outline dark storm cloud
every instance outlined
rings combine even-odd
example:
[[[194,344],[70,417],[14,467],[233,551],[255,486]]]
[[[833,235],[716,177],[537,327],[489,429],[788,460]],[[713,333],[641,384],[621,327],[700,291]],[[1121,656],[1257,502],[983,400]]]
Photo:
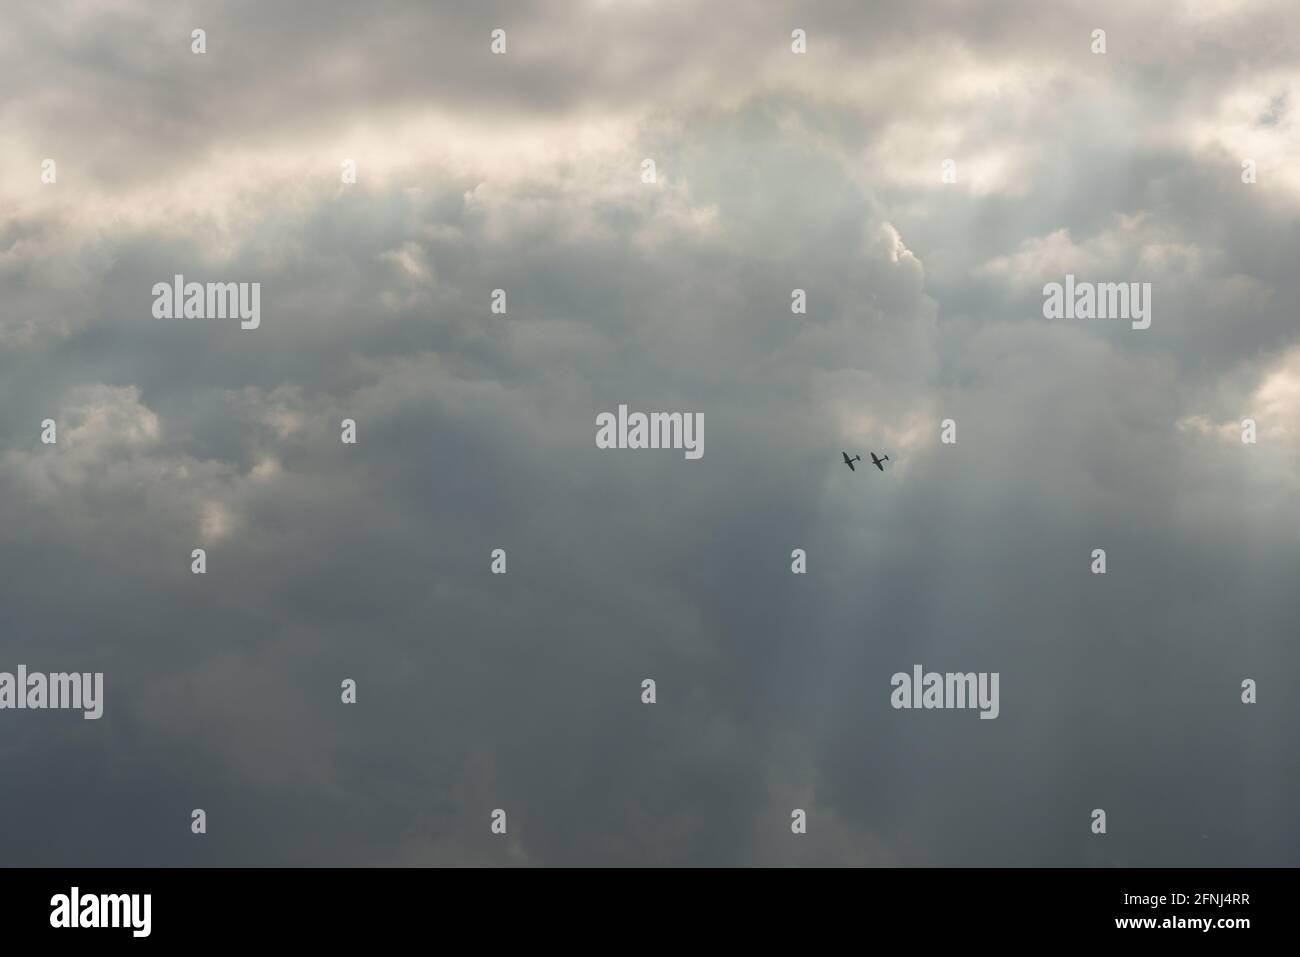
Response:
[[[1300,364],[1292,354],[1296,181],[1263,153],[1273,177],[1245,187],[1235,141],[1206,146],[1196,124],[1227,123],[1244,88],[1270,109],[1263,147],[1295,142],[1284,89],[1286,5],[1164,21],[1126,8],[911,4],[866,15],[859,4],[627,4],[570,4],[74,6],[24,10],[5,51],[17,83],[4,111],[30,160],[4,188],[0,486],[7,666],[105,671],[105,718],[7,712],[6,767],[4,859],[21,864],[909,864],[1294,864],[1297,770],[1282,733],[1296,724],[1293,572]],[[1157,285],[1149,331],[1044,321],[1040,288],[1060,267]],[[263,327],[152,320],[150,286],[174,275],[263,283]],[[931,670],[1001,671],[1001,716],[892,710],[888,677],[919,662]],[[594,414],[617,407],[704,413],[705,457],[597,450]],[[337,164],[356,124],[392,125],[392,141],[368,140],[356,187],[339,188]],[[855,475],[837,464],[840,448],[890,451],[895,469]],[[58,193],[39,192],[37,163],[60,156]],[[1235,423],[1259,415],[1261,444],[1241,446]],[[1086,38],[1105,25],[1113,52],[1091,60]],[[811,32],[807,59],[786,52],[794,26]],[[938,162],[955,154],[960,186],[938,184]],[[1243,677],[1261,680],[1260,705],[1238,703]],[[1092,807],[1111,814],[1105,839],[1087,833]],[[486,53],[495,26],[510,31],[507,57]],[[789,834],[791,808],[809,810],[807,839]],[[210,834],[189,835],[190,808],[208,810]],[[42,418],[59,421],[59,445],[38,443]],[[508,290],[508,316],[488,313],[491,289]],[[189,552],[208,548],[208,575],[190,575]],[[209,54],[189,54],[191,28],[208,30]],[[495,807],[509,812],[509,837],[488,833]],[[1109,575],[1088,573],[1094,547],[1108,549]],[[358,680],[358,705],[339,703],[341,678]],[[808,549],[809,574],[790,574],[792,548]],[[958,445],[937,443],[945,417],[958,420]],[[658,705],[639,703],[642,678],[658,680]],[[790,315],[794,287],[808,290],[809,315]],[[656,158],[660,183],[640,183],[641,158]],[[488,574],[495,547],[508,550],[508,575]],[[359,423],[356,447],[338,441],[343,417]]]

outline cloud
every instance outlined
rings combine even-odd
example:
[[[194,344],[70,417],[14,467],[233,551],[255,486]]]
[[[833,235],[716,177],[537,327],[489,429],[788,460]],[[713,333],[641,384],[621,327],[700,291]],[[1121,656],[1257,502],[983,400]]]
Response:
[[[939,0],[867,11],[860,4],[492,3],[466,5],[60,4],[17,11],[0,45],[14,94],[0,109],[10,143],[0,175],[0,545],[10,664],[105,671],[107,703],[101,722],[10,722],[5,753],[14,767],[74,766],[102,797],[91,817],[57,781],[19,772],[0,809],[47,839],[0,838],[6,861],[35,864],[1265,865],[1295,863],[1295,770],[1277,759],[1300,713],[1275,676],[1294,671],[1297,361],[1295,186],[1281,161],[1292,139],[1294,53],[1268,40],[1294,27],[1294,4],[1012,4],[985,11]],[[1150,331],[1043,320],[1040,287],[1068,273],[1098,281],[1152,281],[1156,311]],[[889,708],[889,675],[917,664],[1001,672],[1000,718]],[[152,319],[149,289],[180,272],[189,280],[261,282],[262,326]],[[705,457],[596,449],[595,415],[619,406],[705,415]],[[888,453],[896,469],[849,473],[839,451]],[[217,840],[193,842],[183,828],[190,808],[207,807]],[[1113,823],[1105,844],[1089,840],[1087,811],[1102,805]],[[1260,705],[1239,704],[1241,678],[1260,679]],[[1109,30],[1105,57],[1087,51],[1096,22]],[[1256,185],[1239,179],[1245,150],[1260,159]],[[494,27],[509,31],[508,55],[487,50]],[[1258,444],[1239,442],[1245,415],[1259,419]],[[489,833],[492,809],[508,811],[508,836]],[[189,53],[192,28],[208,30],[208,54]],[[794,27],[808,29],[808,55],[789,52]],[[1108,549],[1108,575],[1088,571],[1095,547]],[[807,550],[808,575],[790,574],[792,549]],[[58,159],[58,183],[40,184],[44,157]],[[208,573],[190,574],[194,547],[208,549]],[[808,811],[808,834],[789,832],[794,807]],[[44,418],[57,420],[58,444],[39,443]],[[655,706],[638,698],[644,677],[659,682]],[[340,702],[342,679],[357,680],[358,704]],[[490,573],[494,548],[507,550],[508,574]],[[340,442],[341,420],[357,422],[357,444]]]

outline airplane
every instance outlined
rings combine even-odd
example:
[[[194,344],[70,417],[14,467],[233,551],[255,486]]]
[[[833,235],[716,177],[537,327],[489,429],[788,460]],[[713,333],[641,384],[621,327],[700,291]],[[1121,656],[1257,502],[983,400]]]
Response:
[[[881,471],[884,472],[883,463],[885,461],[889,461],[888,454],[882,458],[878,458],[874,452],[870,452],[873,464]]]
[[[852,459],[848,458],[847,452],[842,452],[844,463],[849,467],[851,471],[856,471],[855,467],[853,463],[861,460],[861,455],[856,456]]]

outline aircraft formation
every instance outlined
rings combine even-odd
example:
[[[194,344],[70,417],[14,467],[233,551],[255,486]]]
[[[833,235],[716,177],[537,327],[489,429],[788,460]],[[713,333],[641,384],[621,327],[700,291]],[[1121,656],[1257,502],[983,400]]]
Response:
[[[884,462],[889,460],[889,456],[878,457],[874,452],[869,452],[872,462],[882,473],[884,470]],[[854,463],[862,460],[860,455],[855,456],[851,459],[846,451],[842,451],[843,462],[849,467],[851,471],[856,471]]]

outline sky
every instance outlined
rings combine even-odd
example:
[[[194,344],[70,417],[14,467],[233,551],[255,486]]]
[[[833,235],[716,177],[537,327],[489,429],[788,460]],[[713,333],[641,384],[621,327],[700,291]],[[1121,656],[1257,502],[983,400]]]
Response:
[[[859,0],[431,2],[55,0],[6,7],[0,55],[0,670],[103,672],[104,714],[0,709],[0,860],[11,866],[1271,866],[1300,864],[1297,615],[1300,611],[1300,7],[1289,0],[863,3]],[[596,447],[596,415],[619,408],[702,415],[705,454]],[[154,318],[154,283],[260,282],[261,325]],[[925,670],[1000,674],[1000,713],[893,708],[891,675]],[[1152,323],[1043,317],[1043,285],[1079,281],[1151,283]],[[889,469],[845,469],[840,452],[889,454]]]

